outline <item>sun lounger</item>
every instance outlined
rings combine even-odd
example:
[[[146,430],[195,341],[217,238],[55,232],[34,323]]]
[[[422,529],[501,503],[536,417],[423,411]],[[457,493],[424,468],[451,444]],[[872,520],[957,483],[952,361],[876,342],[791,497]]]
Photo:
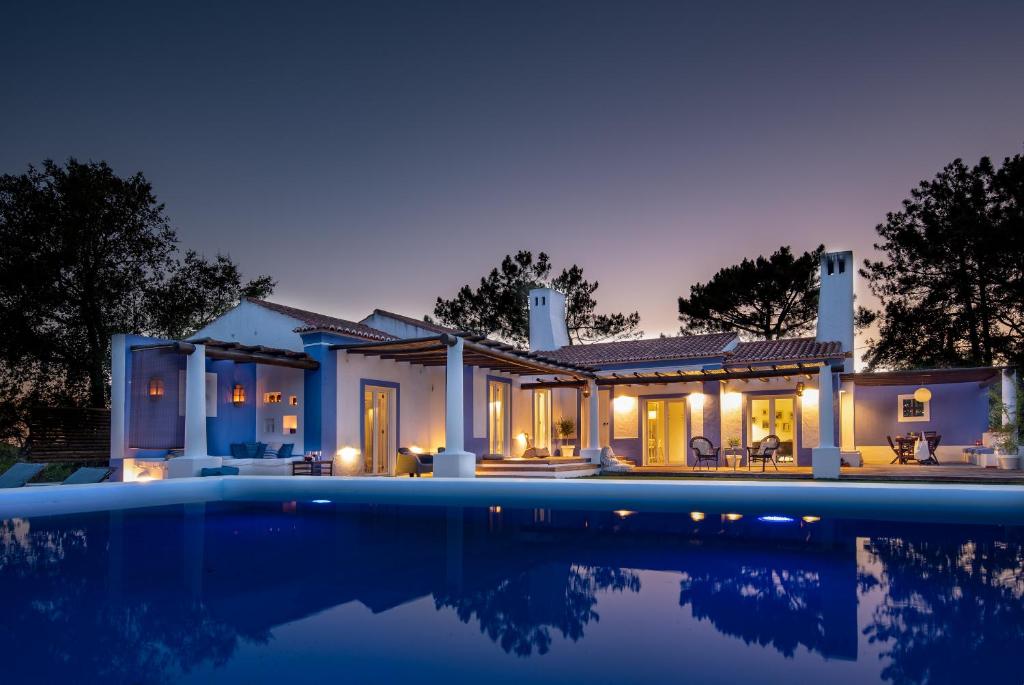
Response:
[[[45,464],[22,462],[18,462],[10,467],[4,474],[0,475],[0,488],[16,488],[21,487],[43,470]]]
[[[87,484],[99,483],[105,480],[113,473],[114,469],[103,467],[80,467],[61,482],[62,485]]]

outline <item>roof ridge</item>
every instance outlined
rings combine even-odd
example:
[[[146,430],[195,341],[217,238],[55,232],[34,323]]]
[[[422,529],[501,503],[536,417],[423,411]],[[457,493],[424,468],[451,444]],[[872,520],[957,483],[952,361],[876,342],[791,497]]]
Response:
[[[371,315],[375,314],[379,314],[386,317],[390,317],[416,326],[420,326],[429,330],[435,330],[440,333],[444,332],[455,333],[459,333],[458,329],[456,329],[402,314],[380,308],[375,308]]]
[[[278,303],[251,297],[243,297],[242,301],[250,302],[267,309],[300,321],[304,324],[292,329],[296,332],[308,332],[319,329],[330,330],[368,339],[387,340],[396,339],[391,334],[358,322]]]

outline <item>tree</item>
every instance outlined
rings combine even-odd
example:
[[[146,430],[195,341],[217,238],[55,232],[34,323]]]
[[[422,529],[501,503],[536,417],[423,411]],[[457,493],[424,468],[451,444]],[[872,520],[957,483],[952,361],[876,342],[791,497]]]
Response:
[[[244,297],[263,299],[271,294],[275,284],[271,277],[263,275],[243,284],[240,268],[227,256],[217,255],[212,263],[197,253],[189,250],[181,260],[173,264],[158,284],[147,292],[148,315],[150,319],[150,328],[155,334],[174,339],[184,338],[205,326],[234,306]]]
[[[902,211],[889,213],[876,230],[882,240],[873,246],[885,256],[880,261],[865,260],[861,273],[882,305],[879,310],[859,309],[858,326],[878,325],[877,338],[869,339],[865,358],[870,368],[896,368],[973,366],[1000,363],[1020,364],[1024,359],[1024,191],[1024,156],[1005,159],[998,171],[987,157],[971,168],[958,158],[941,170],[932,180],[922,181],[904,201]]]
[[[122,179],[104,162],[82,163],[70,158],[63,167],[47,159],[39,168],[30,166],[25,174],[0,176],[0,303],[0,382],[21,389],[14,406],[37,403],[105,406],[109,381],[110,335],[124,330],[157,335],[181,335],[192,325],[209,320],[236,302],[239,293],[267,294],[274,284],[265,276],[243,285],[237,268],[228,258],[219,256],[212,265],[191,251],[180,260],[176,252],[177,238],[147,179],[140,173]]]
[[[746,338],[769,340],[798,335],[811,329],[817,317],[819,283],[818,268],[824,245],[796,257],[789,246],[783,246],[767,258],[745,259],[739,264],[722,268],[708,282],[691,285],[689,298],[680,297],[678,303],[681,332],[685,334],[738,331]]]
[[[464,285],[452,299],[437,298],[434,315],[440,323],[462,331],[500,338],[516,344],[525,344],[529,338],[528,290],[539,287],[552,287],[566,295],[567,325],[571,344],[612,339],[640,337],[638,313],[597,314],[595,293],[600,283],[584,280],[582,268],[574,264],[550,280],[552,266],[547,253],[539,252],[535,261],[531,251],[519,251],[515,256],[506,255],[500,265],[483,278],[475,290],[469,285]]]

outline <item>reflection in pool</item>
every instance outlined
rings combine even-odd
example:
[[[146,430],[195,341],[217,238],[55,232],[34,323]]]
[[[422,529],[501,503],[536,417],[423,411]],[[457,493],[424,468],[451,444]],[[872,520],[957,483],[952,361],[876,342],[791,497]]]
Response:
[[[789,683],[799,678],[827,679],[832,683],[959,683],[984,676],[986,683],[1020,683],[1024,664],[1024,534],[1017,528],[764,517],[758,514],[662,514],[537,510],[406,507],[289,502],[273,504],[215,504],[0,521],[0,649],[5,682],[165,683],[186,682],[305,682],[330,678],[347,682],[630,683],[671,681]]]

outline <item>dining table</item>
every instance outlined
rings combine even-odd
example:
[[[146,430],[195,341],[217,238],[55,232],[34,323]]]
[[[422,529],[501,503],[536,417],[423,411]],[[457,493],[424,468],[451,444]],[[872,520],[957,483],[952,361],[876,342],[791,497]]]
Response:
[[[912,459],[922,465],[933,465],[939,463],[936,457],[935,450],[941,437],[937,434],[917,433],[909,433],[905,435],[895,435],[893,440],[897,447],[898,454],[907,455],[904,459]],[[905,463],[903,459],[899,461]]]

